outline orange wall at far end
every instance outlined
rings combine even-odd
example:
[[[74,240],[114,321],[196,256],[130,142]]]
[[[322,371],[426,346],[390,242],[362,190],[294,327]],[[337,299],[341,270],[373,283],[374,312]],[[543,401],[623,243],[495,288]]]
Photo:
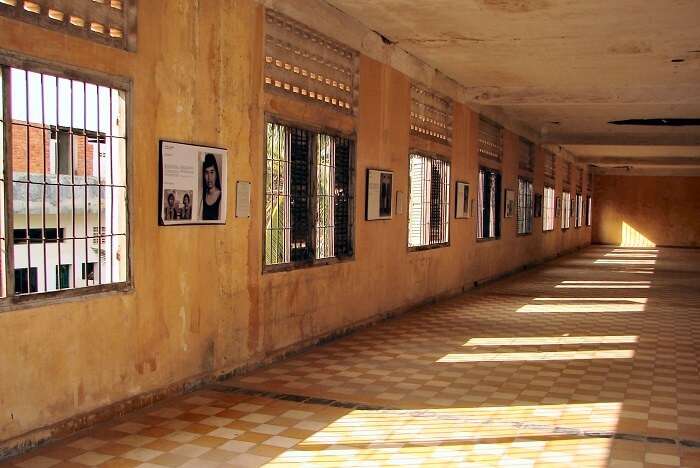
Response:
[[[635,243],[635,239],[643,242],[645,238],[651,243],[660,246],[700,247],[700,177],[660,176],[610,176],[596,175],[594,184],[592,241],[596,243],[613,244]]]

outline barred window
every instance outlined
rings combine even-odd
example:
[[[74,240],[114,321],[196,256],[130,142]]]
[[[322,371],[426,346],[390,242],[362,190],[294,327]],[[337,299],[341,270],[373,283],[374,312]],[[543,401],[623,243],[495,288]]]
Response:
[[[126,158],[127,154],[126,109],[126,94],[125,90],[99,83],[66,78],[59,74],[42,73],[1,65],[6,93],[2,97],[4,111],[0,116],[4,139],[3,182],[11,183],[11,189],[3,191],[2,209],[3,213],[2,246],[5,276],[2,285],[3,297],[89,287],[100,290],[113,289],[128,280],[127,191]],[[85,264],[92,265],[91,275],[80,274]]]
[[[551,231],[554,229],[555,209],[555,189],[546,185],[544,188],[543,203],[543,231]]]
[[[496,124],[482,117],[481,118],[479,124],[479,157],[499,162],[503,159],[503,135],[502,128]]]
[[[498,238],[500,235],[500,211],[501,189],[501,177],[500,173],[488,168],[481,168],[479,172],[479,184],[477,198],[478,209],[477,224],[477,239],[483,239]]]
[[[268,121],[266,128],[265,207],[265,246],[264,261],[266,266],[299,263],[312,263],[316,260],[349,257],[353,256],[352,227],[352,217],[354,198],[352,187],[354,169],[353,164],[353,141],[347,138],[314,132]]]
[[[555,179],[556,171],[556,157],[554,153],[549,152],[545,154],[544,174],[545,178],[551,179],[552,181]]]
[[[591,226],[592,224],[592,198],[591,196],[587,196],[586,203],[586,226]]]
[[[439,95],[419,85],[411,83],[411,102],[410,127],[411,133],[422,137],[431,139],[446,145],[451,145],[452,139],[452,102],[447,98]]]
[[[532,232],[533,214],[533,185],[531,181],[518,177],[518,195],[517,218],[517,234],[528,234]]]
[[[136,26],[137,8],[134,0],[0,0],[0,15],[50,29],[82,37],[106,45],[132,51],[136,51]]]
[[[532,143],[522,137],[518,139],[518,149],[519,165],[519,169],[528,172],[533,172],[535,163],[534,157],[535,155]]]
[[[415,247],[432,246],[446,244],[449,240],[449,219],[450,163],[437,158],[412,153],[409,158],[409,210],[408,247]]]
[[[583,196],[579,193],[577,193],[575,199],[575,227],[578,228],[583,226],[583,214],[584,209],[583,202]]]
[[[571,194],[568,192],[562,192],[562,212],[561,229],[568,229],[570,226],[570,220],[572,213],[572,203]]]
[[[297,98],[307,103],[314,102],[336,111],[351,114],[355,113],[357,98],[358,64],[357,52],[317,32],[306,26],[272,10],[266,10],[266,23],[264,81],[266,90]]]

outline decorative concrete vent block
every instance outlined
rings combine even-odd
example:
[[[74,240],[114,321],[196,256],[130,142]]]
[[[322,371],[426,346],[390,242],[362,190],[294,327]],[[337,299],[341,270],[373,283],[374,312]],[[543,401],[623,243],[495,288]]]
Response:
[[[545,178],[549,179],[554,180],[556,175],[556,157],[554,153],[549,152],[545,154],[544,169],[544,174]]]
[[[79,36],[99,43],[135,52],[136,46],[136,0],[0,0],[0,15],[57,31]]]
[[[529,141],[523,138],[518,138],[518,145],[519,169],[528,172],[534,172],[534,153],[533,144]]]
[[[306,26],[272,10],[266,10],[265,56],[264,79],[266,91],[282,93],[307,102],[312,101],[337,111],[355,115],[357,106],[358,56],[355,51],[313,30]]]
[[[452,140],[452,103],[450,99],[439,95],[417,84],[413,83],[411,86],[411,103],[410,126],[411,133],[418,136],[434,140],[445,145],[451,146]]]
[[[503,129],[497,124],[482,117],[479,124],[479,157],[495,161],[501,162],[503,158]]]

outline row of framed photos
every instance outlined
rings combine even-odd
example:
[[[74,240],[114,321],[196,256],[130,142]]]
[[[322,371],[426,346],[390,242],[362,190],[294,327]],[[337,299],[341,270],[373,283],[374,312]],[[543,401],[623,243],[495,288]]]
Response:
[[[396,210],[393,209],[393,172],[382,170],[369,169],[367,174],[366,221],[391,219],[394,213],[402,214],[403,192],[396,191]],[[455,218],[460,219],[474,217],[476,210],[476,200],[470,197],[470,185],[465,182],[457,181],[455,188]],[[505,189],[504,218],[510,218],[515,215],[516,203],[514,190]],[[541,217],[542,205],[542,194],[534,194],[533,207],[534,217]]]

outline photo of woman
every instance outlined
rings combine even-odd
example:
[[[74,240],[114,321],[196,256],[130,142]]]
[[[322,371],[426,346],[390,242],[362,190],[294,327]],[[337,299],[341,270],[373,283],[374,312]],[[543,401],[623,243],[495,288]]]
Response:
[[[160,140],[160,176],[159,225],[225,224],[227,216],[227,163],[228,153],[226,149]]]
[[[191,199],[189,192],[183,195],[182,202],[183,206],[180,210],[180,219],[188,220],[191,219],[192,214]]]
[[[201,215],[201,220],[218,220],[222,194],[222,189],[220,176],[219,165],[217,158],[213,153],[205,153],[202,164],[202,182]]]

